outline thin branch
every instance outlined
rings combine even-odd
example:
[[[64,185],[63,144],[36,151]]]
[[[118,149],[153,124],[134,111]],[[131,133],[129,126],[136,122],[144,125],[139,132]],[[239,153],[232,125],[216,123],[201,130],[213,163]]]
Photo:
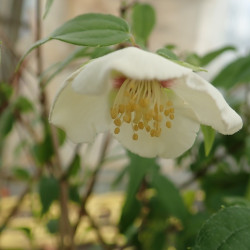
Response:
[[[98,226],[92,217],[87,211],[85,208],[84,212],[84,216],[85,214],[88,219],[90,223],[90,224],[95,230],[98,240],[100,244],[104,250],[110,250],[112,249],[111,246],[108,245],[103,238],[101,232],[100,234],[100,230]]]
[[[104,139],[102,150],[102,153],[101,151],[99,162],[95,170],[94,171],[92,176],[88,184],[86,191],[83,196],[80,209],[78,214],[78,218],[76,223],[74,227],[73,228],[73,238],[75,234],[80,223],[82,216],[86,215],[85,210],[86,204],[89,197],[92,192],[100,170],[102,166],[104,161],[105,155],[107,151],[110,140],[110,136],[108,133]]]
[[[70,165],[69,163],[70,167],[61,175],[61,179],[64,180],[68,179],[70,176],[70,174],[74,165],[72,164],[75,159],[76,155],[78,154],[80,149],[82,145],[83,144],[77,144],[74,151],[72,156],[71,158]]]
[[[138,0],[136,0],[132,1],[132,2],[128,4],[124,1],[122,1],[120,8],[120,16],[125,19],[126,19],[126,15],[128,10],[132,8],[137,2],[138,4]]]
[[[227,152],[223,154],[216,157],[212,158],[207,162],[206,162],[202,168],[198,171],[188,180],[183,183],[179,186],[180,189],[184,189],[185,188],[193,183],[201,177],[205,176],[209,169],[217,163],[220,162],[227,157]],[[232,146],[228,148],[228,152],[234,152],[244,145],[240,144],[234,144],[229,146]]]
[[[7,226],[11,220],[16,214],[20,208],[23,202],[26,195],[30,192],[32,185],[32,184],[33,183],[29,183],[18,198],[16,204],[11,210],[10,212],[1,225],[0,230],[0,235]],[[43,168],[38,168],[38,172],[36,174],[32,179],[32,182],[36,181],[37,180],[41,177],[43,170]]]
[[[50,130],[55,157],[54,158],[54,172],[56,176],[60,182],[60,194],[59,199],[61,212],[60,229],[60,245],[61,243],[60,250],[70,250],[74,249],[74,244],[72,234],[72,230],[69,219],[68,202],[68,185],[67,180],[60,179],[63,174],[63,170],[61,161],[59,153],[59,145],[57,132],[55,127],[48,124],[48,115],[49,113],[48,108],[48,104],[44,86],[44,82],[42,80],[39,82],[40,96],[39,100],[42,110],[42,118],[44,122],[44,127],[49,126]],[[40,0],[37,0],[36,13],[36,40],[41,40],[41,10],[40,6],[41,4]],[[41,47],[39,46],[36,51],[37,70],[37,74],[38,80],[43,70],[43,60],[41,51]]]

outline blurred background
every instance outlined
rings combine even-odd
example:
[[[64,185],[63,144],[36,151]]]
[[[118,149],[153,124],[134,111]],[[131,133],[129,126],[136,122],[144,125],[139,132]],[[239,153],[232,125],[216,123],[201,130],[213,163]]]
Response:
[[[206,79],[211,80],[220,72],[225,65],[236,58],[249,54],[250,44],[250,32],[249,28],[250,20],[250,0],[146,0],[137,2],[149,3],[156,11],[156,22],[155,27],[148,41],[148,49],[154,52],[167,44],[175,45],[180,55],[194,52],[202,55],[227,45],[234,46],[238,51],[228,51],[206,66],[208,73],[201,73]],[[42,15],[45,9],[46,1],[26,0],[0,0],[0,29],[1,51],[0,84],[9,83],[17,89],[11,98],[15,99],[20,94],[26,96],[35,106],[39,111],[39,91],[37,80],[42,72],[37,72],[36,52],[32,52],[22,66],[26,69],[19,75],[15,73],[16,65],[21,56],[36,40],[47,36],[66,21],[78,15],[91,12],[110,14],[121,16],[121,7],[123,3],[129,4],[134,1],[110,0],[54,0],[50,11],[45,19],[40,18],[40,26],[36,25],[38,21],[37,14]],[[17,124],[15,128],[1,146],[0,165],[0,223],[5,223],[9,213],[21,196],[27,194],[26,190],[25,175],[31,175],[36,171],[29,167],[25,171],[19,170],[34,164],[24,148],[29,144],[31,139],[26,131],[22,131],[22,126]],[[117,176],[128,162],[124,149],[115,141],[111,141],[107,155],[111,158],[118,158],[114,161],[107,161],[100,171],[97,183],[94,188],[94,193],[101,196],[95,197],[90,202],[90,209],[100,213],[102,223],[112,210],[112,221],[118,222],[123,201],[123,192],[126,188],[128,179],[117,180]],[[36,221],[25,221],[30,215],[25,208],[21,212],[13,211],[13,216],[17,214],[16,222],[11,222],[12,229],[6,230],[0,233],[0,249],[35,249],[37,243],[41,249],[54,249],[56,239],[50,237],[46,230],[41,228],[42,221],[36,232],[30,231],[26,228],[35,228]],[[94,169],[98,163],[100,154],[95,153],[101,151],[104,135],[99,135],[93,145],[83,145],[79,148],[67,140],[59,152],[64,165],[70,164],[74,151],[85,156],[81,164],[90,171]],[[54,40],[41,47],[40,52],[43,60],[42,71],[48,69],[54,64],[63,60],[74,51],[75,46]],[[192,178],[193,174],[187,166],[190,159],[183,161],[164,160],[160,158],[161,171],[173,181],[177,186]],[[85,59],[78,59],[70,64],[52,79],[46,90],[48,107],[66,76],[79,67]],[[43,129],[38,123],[37,119],[28,114],[26,120],[21,122],[31,122],[30,126],[36,130],[36,136],[38,141],[43,139]],[[29,199],[24,202],[30,208],[36,206],[37,200]],[[235,95],[240,96],[244,95],[244,88],[236,90]],[[112,229],[106,238],[118,237]],[[1,101],[0,113],[9,105]],[[36,244],[30,242],[33,232],[36,236]],[[111,185],[115,180],[120,183],[114,189]],[[193,182],[191,188],[197,191],[197,183]],[[57,215],[57,207],[50,212]],[[39,13],[36,6],[40,1],[40,8]],[[12,170],[14,165],[16,170],[14,177]],[[96,238],[94,232],[90,241]],[[20,248],[20,244],[24,244],[24,248]],[[204,194],[198,193],[198,198]],[[35,209],[32,213],[38,213]],[[21,230],[13,230],[17,227]],[[124,241],[122,236],[120,242]],[[37,27],[41,28],[38,32]]]

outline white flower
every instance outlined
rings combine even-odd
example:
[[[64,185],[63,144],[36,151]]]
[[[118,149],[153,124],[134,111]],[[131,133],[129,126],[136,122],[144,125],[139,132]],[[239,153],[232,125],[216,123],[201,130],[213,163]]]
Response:
[[[54,100],[50,115],[50,122],[66,131],[69,138],[76,143],[93,141],[96,134],[102,132],[110,130],[121,143],[131,151],[142,156],[149,157],[160,156],[166,158],[173,158],[180,155],[192,146],[196,137],[200,124],[209,125],[222,134],[232,134],[238,131],[242,126],[242,121],[239,115],[231,109],[217,89],[189,69],[176,64],[158,55],[134,47],[130,47],[109,54],[94,60],[83,66],[67,78]]]

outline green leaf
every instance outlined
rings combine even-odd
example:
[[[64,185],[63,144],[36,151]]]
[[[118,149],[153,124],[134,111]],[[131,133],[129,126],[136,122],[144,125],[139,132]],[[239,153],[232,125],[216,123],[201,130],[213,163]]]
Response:
[[[45,19],[47,15],[48,14],[51,7],[54,1],[55,0],[47,0],[46,2],[45,11],[43,17],[43,19]]]
[[[33,110],[33,105],[31,101],[25,97],[23,96],[19,96],[15,101],[15,103],[14,104],[16,109],[21,112],[25,113]]]
[[[157,168],[158,166],[155,161],[155,159],[143,158],[128,151],[128,155],[130,159],[130,163],[127,167],[128,169],[129,179],[128,188],[126,194],[126,199],[123,207],[121,216],[119,224],[119,227],[121,232],[125,232],[131,225],[135,219],[139,214],[141,208],[141,204],[139,202],[136,198],[136,194],[145,175],[150,167],[154,167]]]
[[[178,60],[178,58],[176,54],[171,50],[166,48],[162,48],[158,50],[157,49],[156,53],[168,59],[173,60]]]
[[[0,82],[0,104],[1,106],[3,101],[8,101],[11,96],[13,92],[13,87],[11,85],[4,82]]]
[[[49,220],[46,226],[49,233],[53,234],[57,234],[59,230],[59,219],[53,219]]]
[[[185,62],[189,63],[189,64],[197,66],[201,66],[201,60],[199,56],[197,55],[199,54],[193,53],[188,53],[185,57]]]
[[[126,168],[128,167],[124,167],[124,168],[120,170],[120,171],[117,175],[113,181],[111,185],[113,189],[114,188],[118,188],[117,187],[122,181],[125,176],[125,173],[126,175],[128,169]]]
[[[42,207],[42,212],[40,213],[44,214],[48,211],[52,203],[56,200],[58,200],[59,194],[59,184],[57,180],[53,177],[42,177],[39,183],[39,195]]]
[[[249,56],[239,58],[230,63],[224,68],[222,70],[213,80],[212,83],[217,87],[222,87],[226,89],[229,89],[235,86],[236,84],[241,83],[245,83],[250,81],[250,55],[247,55]]]
[[[136,38],[143,41],[145,45],[147,41],[149,36],[152,31],[156,21],[156,17],[154,8],[151,5],[147,4],[142,4],[138,3],[133,7],[132,14],[132,29],[134,34]]]
[[[67,57],[62,61],[51,67],[56,68],[53,73],[52,72],[46,80],[46,75],[46,74],[41,75],[41,79],[45,79],[46,81],[46,85],[49,82],[68,65],[73,61],[76,59],[83,57],[87,55],[88,55],[88,47],[79,47],[74,51]],[[45,71],[47,72],[46,73],[50,70],[49,69]]]
[[[202,57],[200,57],[200,66],[205,66],[215,59],[217,57],[224,53],[224,52],[229,51],[235,51],[236,49],[235,47],[231,46],[226,46],[224,47],[219,49],[208,53]]]
[[[34,156],[39,163],[44,164],[46,162],[53,156],[54,152],[53,146],[52,143],[52,138],[48,135],[46,135],[46,138],[41,143],[34,145],[33,150],[33,152]]]
[[[12,171],[14,176],[19,179],[22,180],[26,181],[30,180],[31,176],[29,172],[25,169],[21,167],[15,167]]]
[[[143,229],[139,232],[139,239],[141,244],[141,248],[138,249],[144,249],[155,250],[153,249],[161,250],[165,250],[166,237],[166,233],[167,226],[165,220],[159,217],[157,218],[152,218],[148,220],[147,220],[146,224]]]
[[[56,30],[50,35],[50,39],[55,39],[63,41],[69,43],[82,46],[105,46],[117,44],[125,41],[130,38],[129,29],[128,25],[125,20],[111,15],[101,14],[86,14],[75,17],[67,22],[62,26]]]
[[[13,127],[15,121],[15,117],[13,112],[13,108],[12,106],[8,106],[3,112],[1,115],[0,124],[0,140],[1,140],[7,136],[9,134]]]
[[[189,68],[196,72],[200,71],[204,71],[206,71],[204,72],[208,71],[198,66],[194,65],[191,64],[183,61],[178,60],[178,57],[170,50],[166,48],[158,49],[156,53],[168,59],[177,64],[181,65],[181,66]]]
[[[207,70],[201,67],[193,65],[189,63],[183,61],[175,60],[171,60],[174,62],[184,67],[190,68],[191,69],[195,72],[197,72],[202,71],[207,72]]]
[[[250,135],[246,137],[245,142],[245,154],[247,158],[248,163],[250,166],[250,153],[249,155],[250,149]]]
[[[44,164],[44,163],[49,161],[50,159],[54,154],[54,150],[51,133],[51,132],[49,127],[47,123],[44,129],[44,136],[43,141],[40,142],[34,145],[32,149],[34,156],[39,163]],[[60,147],[64,142],[66,137],[64,131],[60,129],[56,129],[59,143]]]
[[[91,13],[92,14],[86,14],[80,15],[68,21],[58,28],[51,34],[48,37],[38,41],[23,55],[17,67],[18,68],[24,59],[32,50],[53,39],[59,40],[64,42],[81,46],[87,46],[91,47],[106,46],[118,44],[126,41],[130,39],[131,35],[129,32],[129,27],[126,21],[120,18],[111,15]]]
[[[61,130],[63,129],[57,128],[56,131],[57,129],[57,133],[59,144],[60,146],[64,144],[62,143],[64,143],[66,139],[66,135],[65,131]]]
[[[80,205],[81,204],[81,200],[78,189],[78,186],[74,185],[71,185],[69,188],[69,196],[70,200]]]
[[[204,137],[204,139],[205,155],[208,156],[212,148],[214,142],[215,136],[215,131],[212,127],[204,125],[201,125],[201,129]]]
[[[15,228],[15,229],[24,233],[29,240],[32,240],[33,238],[33,236],[32,229],[28,227],[19,227]]]
[[[70,176],[76,176],[78,174],[81,167],[81,158],[77,153],[74,158],[70,164],[68,168],[68,170],[67,175]]]
[[[174,216],[184,221],[186,220],[188,213],[178,190],[175,186],[169,179],[162,175],[157,171],[152,171],[150,184],[156,190],[158,199],[161,201],[162,205],[170,215]]]
[[[208,174],[201,179],[201,183],[202,187],[206,194],[205,199],[205,205],[210,211],[214,211],[218,210],[221,206],[225,204],[225,198],[235,196],[245,196],[249,179],[249,174],[244,172],[240,173],[229,173],[229,169],[220,169],[218,165],[217,166],[218,172]]]
[[[224,198],[224,200],[227,206],[239,206],[243,207],[244,206],[250,209],[250,202],[249,200],[239,196],[231,196],[233,197],[228,197]]]
[[[243,207],[227,207],[229,208],[222,209],[217,213],[211,217],[205,222],[200,231],[197,237],[195,245],[194,250],[226,250],[233,249],[248,250],[250,245],[250,209]]]
[[[34,43],[22,56],[18,63],[16,67],[16,72],[20,67],[20,66],[24,60],[27,55],[36,48],[49,41],[51,39],[49,38],[45,38],[40,40],[39,40]]]
[[[192,246],[195,244],[195,240],[200,229],[204,222],[209,218],[210,214],[206,211],[202,212],[198,212],[193,214],[193,213],[188,216],[187,221],[182,231],[177,235],[176,244],[176,249],[191,250],[191,249],[193,250],[194,249],[189,247]]]
[[[93,59],[98,58],[105,55],[110,53],[113,52],[113,51],[114,50],[109,47],[97,47],[99,48],[95,48],[92,53],[90,53],[91,58]]]

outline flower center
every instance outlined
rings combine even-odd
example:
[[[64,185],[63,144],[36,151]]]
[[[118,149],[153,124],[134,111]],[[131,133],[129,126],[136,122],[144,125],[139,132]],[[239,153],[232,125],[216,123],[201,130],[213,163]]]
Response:
[[[160,137],[162,130],[162,124],[165,123],[164,127],[170,129],[172,125],[171,121],[174,119],[174,109],[172,101],[168,99],[167,93],[166,92],[159,81],[153,80],[136,80],[126,79],[121,85],[115,99],[112,108],[111,106],[110,114],[116,127],[114,130],[114,134],[119,134],[123,123],[131,124],[133,132],[132,139],[137,141],[139,137],[138,134],[140,130],[144,130],[152,137]]]

